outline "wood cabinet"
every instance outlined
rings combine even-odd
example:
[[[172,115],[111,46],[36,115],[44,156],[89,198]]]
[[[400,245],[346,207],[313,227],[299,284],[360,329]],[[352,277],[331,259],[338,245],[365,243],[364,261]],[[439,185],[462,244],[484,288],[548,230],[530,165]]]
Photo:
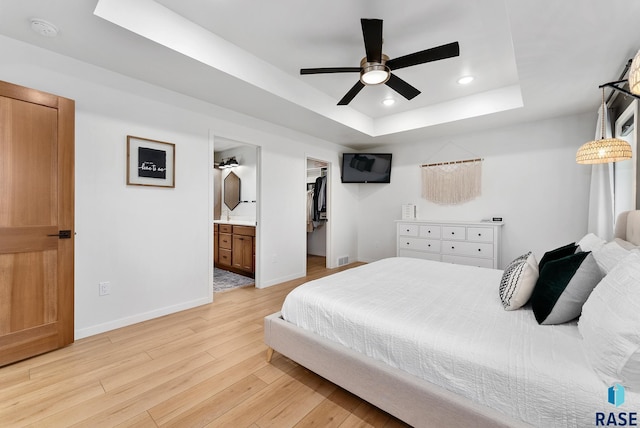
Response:
[[[214,226],[214,265],[219,268],[229,270],[241,274],[253,277],[255,273],[255,226],[250,226],[226,224],[216,224],[217,228],[217,240],[216,237],[216,229]]]
[[[412,257],[452,263],[478,266],[498,269],[500,266],[500,236],[502,224],[497,222],[438,222],[423,220],[404,220],[397,223],[397,255],[403,257]]]

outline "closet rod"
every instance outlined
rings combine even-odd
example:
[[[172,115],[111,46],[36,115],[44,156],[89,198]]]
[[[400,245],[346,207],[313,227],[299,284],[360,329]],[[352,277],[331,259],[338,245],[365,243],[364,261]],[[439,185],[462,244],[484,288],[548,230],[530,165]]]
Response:
[[[462,163],[475,162],[482,161],[485,159],[481,158],[475,158],[477,159],[473,159],[454,161],[444,162],[420,165],[420,167],[427,167],[445,165]]]

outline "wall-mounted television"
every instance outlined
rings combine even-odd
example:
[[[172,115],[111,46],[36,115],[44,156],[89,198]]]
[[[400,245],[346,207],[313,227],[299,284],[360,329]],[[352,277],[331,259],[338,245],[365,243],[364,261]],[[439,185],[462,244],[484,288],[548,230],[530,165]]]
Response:
[[[343,183],[390,183],[392,153],[343,153],[342,160],[341,179]]]

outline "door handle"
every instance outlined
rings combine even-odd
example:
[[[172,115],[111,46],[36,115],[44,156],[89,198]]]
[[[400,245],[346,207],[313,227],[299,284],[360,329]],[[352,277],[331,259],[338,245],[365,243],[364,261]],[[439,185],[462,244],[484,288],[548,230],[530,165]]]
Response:
[[[46,236],[52,237],[56,237],[56,236],[60,239],[70,239],[71,237],[71,230],[62,230],[57,234],[49,234]]]

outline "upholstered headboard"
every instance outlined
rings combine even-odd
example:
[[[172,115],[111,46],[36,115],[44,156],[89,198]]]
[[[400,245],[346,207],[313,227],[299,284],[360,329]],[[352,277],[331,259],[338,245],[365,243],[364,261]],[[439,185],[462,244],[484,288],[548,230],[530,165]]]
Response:
[[[640,210],[635,210],[631,211],[627,211],[620,213],[616,221],[614,236],[617,238],[630,242],[636,246],[640,246]]]

